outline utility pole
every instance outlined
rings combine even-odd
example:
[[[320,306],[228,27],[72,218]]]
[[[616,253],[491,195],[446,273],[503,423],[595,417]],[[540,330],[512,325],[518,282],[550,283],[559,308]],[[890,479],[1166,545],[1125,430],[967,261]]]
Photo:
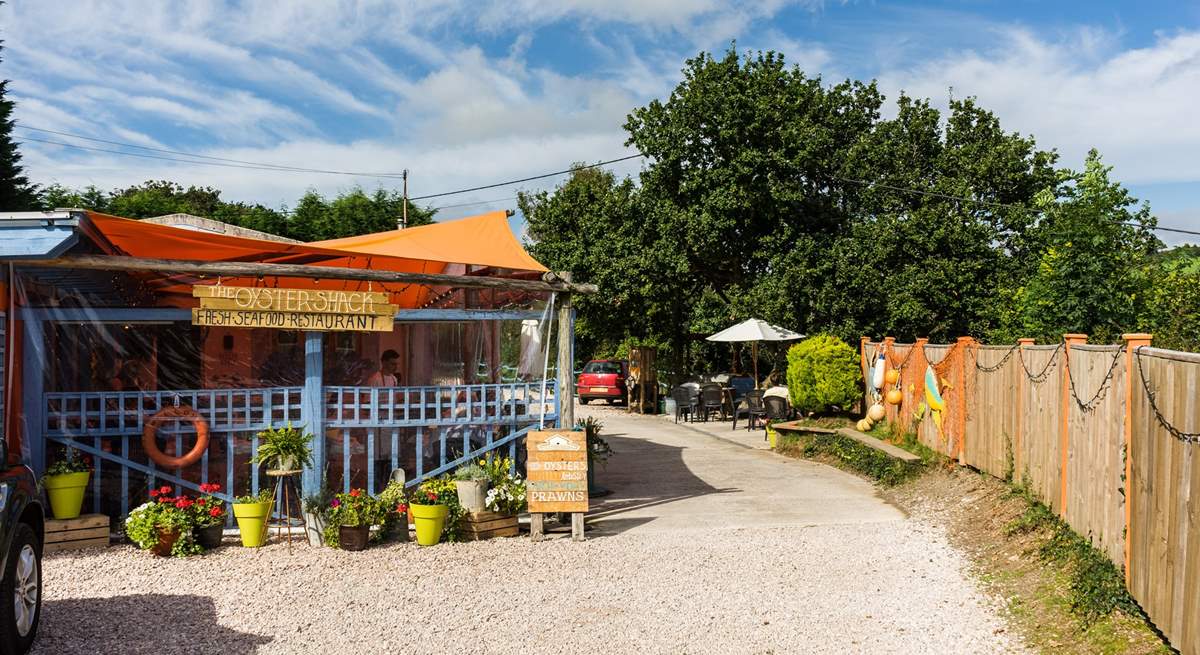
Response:
[[[398,229],[405,229],[407,225],[407,211],[408,201],[407,184],[408,170],[404,168],[402,172],[403,190],[402,195],[403,195],[402,218]]]

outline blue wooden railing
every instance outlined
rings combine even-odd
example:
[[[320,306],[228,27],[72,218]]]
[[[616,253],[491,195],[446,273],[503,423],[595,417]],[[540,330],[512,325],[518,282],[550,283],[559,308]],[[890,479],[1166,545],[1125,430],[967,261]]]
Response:
[[[243,493],[259,493],[261,468],[248,463],[258,446],[257,433],[268,428],[313,423],[326,438],[318,441],[316,466],[305,479],[320,479],[323,474],[340,473],[342,489],[364,485],[372,494],[378,491],[390,469],[409,466],[410,485],[451,470],[465,462],[492,452],[505,452],[515,459],[518,439],[541,423],[552,425],[557,419],[556,383],[524,383],[385,388],[321,387],[322,411],[306,410],[304,387],[133,392],[45,393],[41,429],[46,440],[75,448],[93,457],[92,496],[93,511],[100,512],[103,497],[120,497],[120,515],[127,515],[132,500],[146,498],[145,491],[130,489],[130,472],[144,475],[146,491],[166,482],[178,492],[198,492],[200,483],[224,480],[221,496],[226,500]],[[189,405],[210,425],[210,444],[198,463],[186,469],[163,470],[141,454],[140,442],[145,420],[171,405]],[[188,421],[163,424],[158,438],[174,439],[175,453],[185,452],[194,432]],[[120,472],[120,493],[103,487],[111,466]],[[340,458],[327,457],[331,445],[340,446]],[[224,471],[210,471],[213,461]]]
[[[376,462],[378,450],[386,450],[385,459],[393,470],[407,463],[400,458],[402,444],[412,446],[414,468],[407,470],[409,486],[447,471],[484,454],[505,448],[515,462],[517,439],[544,420],[550,426],[557,420],[556,383],[548,380],[544,388],[541,382],[498,384],[380,388],[326,386],[326,428],[340,432],[343,457],[343,488],[349,489],[351,478],[351,454],[357,442],[362,444],[368,462]],[[381,482],[374,466],[367,466],[365,486],[373,494]]]

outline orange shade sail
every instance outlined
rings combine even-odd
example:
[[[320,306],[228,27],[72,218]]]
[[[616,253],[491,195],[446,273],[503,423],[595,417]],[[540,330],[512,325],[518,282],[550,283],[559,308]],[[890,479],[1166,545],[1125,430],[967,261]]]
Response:
[[[307,244],[288,243],[211,233],[88,212],[81,228],[105,253],[143,258],[206,261],[280,263],[426,273],[460,273],[468,265],[542,272],[548,270],[527,254],[509,229],[505,211],[420,227]],[[420,307],[430,297],[431,289],[422,285],[318,279],[270,278],[262,280],[225,278],[225,284],[356,291],[369,289],[390,293],[393,303],[405,308]],[[187,275],[168,275],[151,282],[160,293],[179,296],[169,304],[194,305],[190,292],[191,285],[216,282]]]
[[[393,231],[315,242],[311,246],[359,253],[460,264],[489,266],[498,268],[544,272],[548,269],[531,257],[513,234],[509,226],[506,212],[498,211],[471,217]]]

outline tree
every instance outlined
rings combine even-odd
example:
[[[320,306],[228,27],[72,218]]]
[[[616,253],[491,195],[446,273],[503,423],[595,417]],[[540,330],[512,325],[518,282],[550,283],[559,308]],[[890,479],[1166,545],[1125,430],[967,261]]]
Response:
[[[552,193],[543,192],[518,194],[518,204],[527,220],[528,235],[532,238],[531,255],[553,270],[573,271],[576,281],[598,284],[601,293],[576,297],[578,351],[582,354],[615,352],[626,339],[662,336],[673,312],[682,312],[683,298],[674,295],[673,266],[683,265],[679,258],[659,245],[658,215],[642,206],[636,187],[630,179],[618,181],[613,174],[605,170],[576,168],[567,180]]]
[[[26,211],[40,209],[37,186],[30,184],[24,173],[17,141],[13,140],[12,132],[14,124],[12,115],[15,105],[7,96],[9,80],[0,80],[0,209],[7,211]]]
[[[1119,183],[1109,180],[1110,167],[1104,165],[1097,150],[1091,150],[1081,172],[1062,171],[1058,187],[1044,191],[1038,198],[1044,217],[1035,230],[1044,246],[1034,273],[1015,295],[1014,320],[1019,324],[1022,335],[1057,342],[1065,332],[1087,333],[1099,341],[1113,341],[1142,324],[1154,278],[1150,259],[1161,245],[1151,229],[1157,224],[1146,204],[1140,205]]]
[[[287,209],[277,210],[256,203],[230,202],[221,199],[221,191],[212,187],[184,186],[168,180],[150,180],[143,183],[105,193],[92,185],[83,190],[73,190],[58,184],[51,185],[41,192],[40,205],[43,209],[66,208],[84,208],[129,218],[141,219],[176,213],[190,214],[301,241],[315,241],[385,231],[395,229],[403,211],[403,197],[398,192],[378,189],[370,196],[357,186],[328,201],[313,190],[305,192],[289,218]],[[410,203],[408,209],[409,227],[431,223],[436,210],[414,206]]]

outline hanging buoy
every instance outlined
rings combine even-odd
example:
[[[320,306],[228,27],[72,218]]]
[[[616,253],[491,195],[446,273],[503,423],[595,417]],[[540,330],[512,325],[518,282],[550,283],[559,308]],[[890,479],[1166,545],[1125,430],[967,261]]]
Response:
[[[899,405],[903,399],[903,393],[898,389],[890,389],[886,395],[886,401],[892,405]]]
[[[875,389],[879,390],[883,388],[884,380],[884,372],[886,361],[884,355],[881,353],[877,359],[875,366],[872,372],[872,385]]]
[[[868,410],[867,418],[874,422],[882,421],[886,415],[885,407],[879,403],[874,403]]]
[[[899,370],[895,369],[889,369],[885,374],[885,383],[890,386],[896,384],[899,380],[900,374]]]

